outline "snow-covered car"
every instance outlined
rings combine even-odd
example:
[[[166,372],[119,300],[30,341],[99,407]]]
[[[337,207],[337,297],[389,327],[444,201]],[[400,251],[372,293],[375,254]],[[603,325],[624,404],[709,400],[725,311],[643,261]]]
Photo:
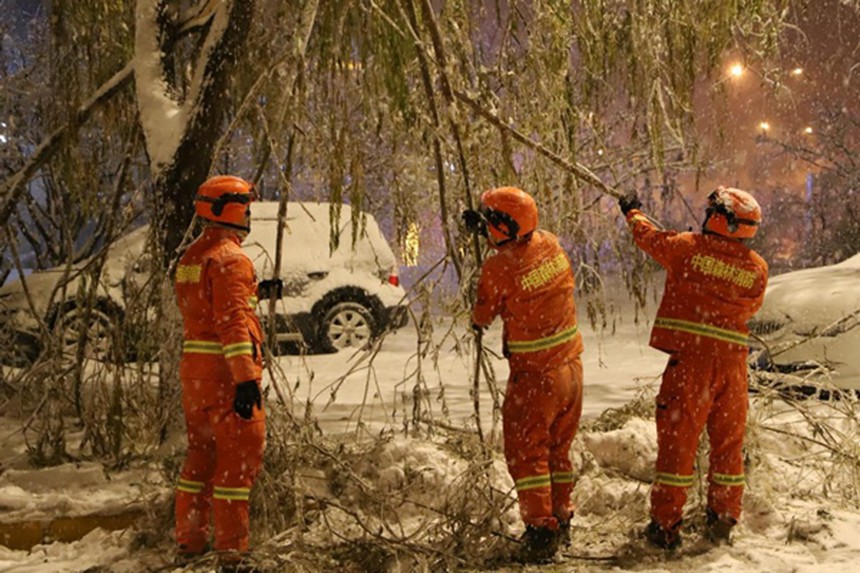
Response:
[[[80,340],[85,343],[81,345],[87,357],[106,358],[111,348],[110,341],[117,339],[116,325],[132,321],[116,320],[124,318],[131,288],[146,281],[151,268],[148,264],[148,253],[143,253],[149,227],[144,226],[118,238],[108,247],[104,257],[95,256],[74,264],[70,263],[28,274],[25,278],[8,282],[0,288],[0,330],[2,350],[0,360],[16,365],[34,360],[42,350],[43,341],[53,332],[64,353],[74,352]],[[104,260],[95,285],[92,279],[99,263]],[[87,304],[83,299],[92,293],[94,304]]]
[[[313,350],[327,352],[363,345],[387,329],[395,329],[404,325],[408,319],[405,303],[405,292],[400,285],[396,260],[375,219],[369,214],[358,214],[357,234],[353,235],[353,213],[350,205],[341,205],[336,231],[332,231],[331,203],[295,203],[288,203],[283,235],[279,276],[283,283],[283,290],[275,300],[275,308],[277,340],[281,342],[300,341]],[[251,231],[243,244],[243,249],[253,261],[259,279],[266,280],[274,277],[278,221],[278,202],[261,202],[253,204]],[[264,320],[270,315],[269,299],[261,295],[260,313]],[[332,240],[336,235],[339,240],[333,249]]]
[[[855,391],[860,390],[860,253],[838,264],[789,272],[770,278],[762,308],[750,323],[751,333],[759,339],[753,343],[753,367],[803,375],[815,369],[823,371],[836,387]]]
[[[399,328],[406,323],[405,292],[399,283],[396,260],[375,219],[370,214],[361,214],[358,233],[353,241],[352,209],[347,205],[341,206],[337,226],[339,233],[332,233],[329,203],[289,202],[283,228],[280,273],[282,286],[274,299],[261,297],[259,312],[265,323],[274,316],[276,341],[301,343],[311,351],[326,352],[363,345],[386,330]],[[143,226],[119,238],[108,248],[95,290],[95,305],[82,305],[79,298],[90,281],[93,259],[36,272],[0,287],[0,319],[15,332],[16,342],[28,360],[39,354],[43,330],[58,330],[63,344],[71,348],[76,346],[83,327],[89,353],[97,356],[108,351],[117,324],[123,325],[128,301],[146,280],[152,266],[145,262],[149,254],[144,252],[149,227]],[[274,279],[278,218],[278,202],[258,202],[252,208],[252,229],[242,247],[254,263],[260,282]],[[329,248],[335,235],[340,237],[336,249]],[[273,316],[270,312],[270,300],[275,300]]]

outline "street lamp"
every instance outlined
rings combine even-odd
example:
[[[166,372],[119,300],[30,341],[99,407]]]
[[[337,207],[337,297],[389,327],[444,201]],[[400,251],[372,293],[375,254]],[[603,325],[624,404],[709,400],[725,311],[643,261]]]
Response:
[[[745,71],[745,67],[740,63],[734,63],[729,66],[728,70],[724,73],[720,79],[712,84],[712,88],[719,86],[728,80],[735,80],[739,79],[744,75]]]
[[[761,121],[758,126],[761,131],[765,133],[766,133],[771,129],[771,125],[766,121]]]

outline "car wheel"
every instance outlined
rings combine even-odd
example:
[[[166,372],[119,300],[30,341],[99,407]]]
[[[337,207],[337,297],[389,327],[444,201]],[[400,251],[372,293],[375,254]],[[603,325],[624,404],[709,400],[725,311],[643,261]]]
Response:
[[[69,305],[64,308],[54,321],[54,332],[59,338],[60,350],[65,359],[73,359],[77,356],[78,346],[83,331],[84,357],[91,360],[108,361],[113,358],[111,338],[113,329],[114,315],[102,308],[94,307],[88,310],[74,305]]]
[[[337,302],[325,312],[320,323],[319,340],[320,349],[327,352],[334,352],[346,348],[359,348],[371,341],[377,335],[377,325],[369,308],[357,302],[351,301]]]

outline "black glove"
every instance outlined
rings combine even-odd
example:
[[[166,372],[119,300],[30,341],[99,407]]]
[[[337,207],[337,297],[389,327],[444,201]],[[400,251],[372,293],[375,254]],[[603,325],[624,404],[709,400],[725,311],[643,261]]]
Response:
[[[256,380],[251,380],[240,383],[236,387],[236,392],[233,404],[234,411],[243,419],[248,420],[252,418],[253,412],[253,407],[256,403],[258,409],[262,409],[262,397],[258,386]]]
[[[476,333],[480,333],[484,332],[485,328],[484,326],[479,325],[475,323],[472,323],[471,326],[472,330]]]
[[[269,279],[258,282],[257,295],[260,299],[269,299],[273,294],[277,298],[281,298],[283,294],[283,280],[279,278]]]
[[[635,192],[631,192],[626,195],[618,199],[619,206],[622,213],[626,216],[628,212],[634,209],[641,209],[642,205]]]
[[[473,210],[464,210],[461,215],[464,225],[469,232],[478,234],[485,237],[487,236],[487,227],[485,218],[479,211]]]

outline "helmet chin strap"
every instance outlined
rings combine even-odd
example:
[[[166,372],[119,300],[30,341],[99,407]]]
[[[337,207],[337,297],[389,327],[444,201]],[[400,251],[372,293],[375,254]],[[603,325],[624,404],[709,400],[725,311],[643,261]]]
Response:
[[[507,238],[498,242],[493,241],[492,244],[495,248],[499,248],[503,246],[507,245],[513,242],[518,243],[527,243],[531,238],[534,232],[530,232],[520,237],[515,237],[517,236]]]
[[[211,221],[203,219],[206,221],[207,226],[213,226],[225,228],[243,233],[245,236],[250,233],[250,225],[246,226],[239,225],[225,222]]]

